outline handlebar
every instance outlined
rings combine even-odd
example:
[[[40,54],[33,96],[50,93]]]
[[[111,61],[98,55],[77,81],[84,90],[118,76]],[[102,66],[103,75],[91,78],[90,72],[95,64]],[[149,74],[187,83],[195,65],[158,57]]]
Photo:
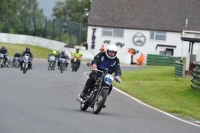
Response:
[[[104,72],[109,70],[106,68],[107,70],[104,71],[96,69],[91,69],[90,67],[90,70],[100,72],[103,74],[107,74],[107,71],[106,73]],[[118,78],[115,77],[117,76],[113,76],[115,80],[116,81],[120,83],[122,82],[122,80]],[[88,65],[87,63],[88,67],[90,66]]]

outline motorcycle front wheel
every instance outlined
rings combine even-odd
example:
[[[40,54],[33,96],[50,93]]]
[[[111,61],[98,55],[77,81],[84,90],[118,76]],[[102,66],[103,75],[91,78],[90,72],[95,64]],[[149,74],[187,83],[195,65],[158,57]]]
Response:
[[[23,70],[24,75],[25,74],[27,70],[28,64],[24,64],[23,67],[24,65]]]
[[[62,74],[63,72],[63,64],[61,62],[60,66],[60,70]]]
[[[93,109],[93,114],[98,114],[100,112],[104,105],[108,95],[108,89],[103,89],[101,92],[101,93],[98,98],[97,101],[95,101]]]
[[[48,66],[48,70],[51,70],[52,62],[50,62]]]

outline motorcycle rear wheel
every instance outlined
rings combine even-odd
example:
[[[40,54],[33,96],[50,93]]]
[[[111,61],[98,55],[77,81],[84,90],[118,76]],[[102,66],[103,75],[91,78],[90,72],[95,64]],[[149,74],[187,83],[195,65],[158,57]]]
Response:
[[[101,92],[101,93],[97,101],[95,101],[93,109],[93,114],[98,114],[100,112],[104,105],[108,95],[108,89],[103,89]]]

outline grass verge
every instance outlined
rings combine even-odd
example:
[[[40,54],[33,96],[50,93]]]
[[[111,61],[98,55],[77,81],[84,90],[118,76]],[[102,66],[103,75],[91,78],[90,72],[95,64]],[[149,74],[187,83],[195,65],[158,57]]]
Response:
[[[4,43],[0,43],[0,48],[3,46],[5,46],[7,49],[9,53],[8,57],[9,55],[9,57],[13,57],[17,50],[18,51],[21,53],[25,50],[26,47],[29,47],[30,48],[32,53],[33,53],[35,59],[36,58],[47,59],[48,55],[53,51],[51,49],[41,48],[43,47],[34,46],[23,44],[12,44]]]
[[[123,72],[122,77],[123,82],[121,84],[115,83],[114,84],[116,87],[132,96],[137,98],[150,105],[157,108],[170,113],[177,114],[182,117],[186,118],[188,116],[200,120],[200,91],[194,89],[190,87],[192,78],[186,78],[178,77],[174,76],[174,67],[170,66],[170,67],[155,66],[151,68],[152,69],[137,71],[127,71]]]
[[[48,49],[37,46],[33,46],[24,44],[15,44],[1,43],[0,41],[0,50],[2,46],[5,46],[7,49],[9,53],[8,57],[9,55],[9,57],[13,57],[17,50],[18,51],[22,54],[22,52],[26,49],[24,48],[29,47],[34,56],[34,58],[47,59],[48,55],[53,51],[50,49]],[[91,62],[91,60],[87,60],[81,59],[81,61],[87,62]],[[71,55],[69,55],[70,57],[68,58],[71,58]],[[58,54],[58,51],[57,52]]]

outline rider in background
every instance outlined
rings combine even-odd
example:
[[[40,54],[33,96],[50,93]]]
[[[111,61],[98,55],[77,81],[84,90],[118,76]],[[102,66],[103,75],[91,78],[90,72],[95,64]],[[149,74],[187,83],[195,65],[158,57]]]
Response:
[[[49,58],[50,56],[54,56],[55,57],[54,64],[57,64],[56,63],[56,59],[58,56],[57,57],[57,53],[54,49],[54,52],[53,50],[51,54],[49,54],[48,59],[48,64],[49,62]],[[55,67],[57,65],[53,66]]]
[[[7,60],[8,52],[6,48],[4,47],[6,46],[2,46],[1,50],[0,48],[0,53],[3,54],[4,54],[4,64],[5,64]]]
[[[64,49],[63,52],[62,50],[58,58],[58,65],[57,63],[58,67],[59,70],[60,66],[60,62],[59,58],[63,58],[66,59],[66,69],[67,71],[68,64],[67,59],[69,59],[69,56],[66,54],[65,53]]]
[[[22,58],[27,54],[31,55],[30,56],[29,62],[30,64],[30,69],[34,69],[32,67],[32,63],[31,63],[33,59],[33,56],[32,52],[31,52],[29,47],[26,47],[25,51],[23,52],[21,56]],[[23,60],[20,61],[21,70],[22,70],[22,66]]]
[[[81,51],[79,51],[79,47],[76,47],[76,51],[74,51],[71,55],[73,58],[71,60],[71,65],[74,60],[74,57],[76,57],[77,58],[78,68],[80,67],[80,63],[81,63],[80,59],[81,59],[83,55]]]
[[[93,87],[97,78],[98,77],[102,74],[94,70],[97,69],[102,71],[106,68],[108,68],[108,73],[111,74],[114,72],[115,74],[115,78],[121,81],[121,77],[120,79],[121,73],[120,62],[117,56],[117,49],[116,45],[112,44],[111,43],[108,47],[106,52],[101,52],[96,55],[92,61],[91,65],[93,70],[90,74],[88,79],[85,84],[85,86],[80,95],[81,98],[84,99],[86,93],[89,89]],[[109,91],[109,95],[112,89],[112,86],[110,86]]]
[[[13,59],[13,64],[14,66],[15,58],[16,57],[18,57],[18,61],[21,62],[19,60],[21,56],[22,55],[18,52],[20,51],[16,51],[16,52]]]

